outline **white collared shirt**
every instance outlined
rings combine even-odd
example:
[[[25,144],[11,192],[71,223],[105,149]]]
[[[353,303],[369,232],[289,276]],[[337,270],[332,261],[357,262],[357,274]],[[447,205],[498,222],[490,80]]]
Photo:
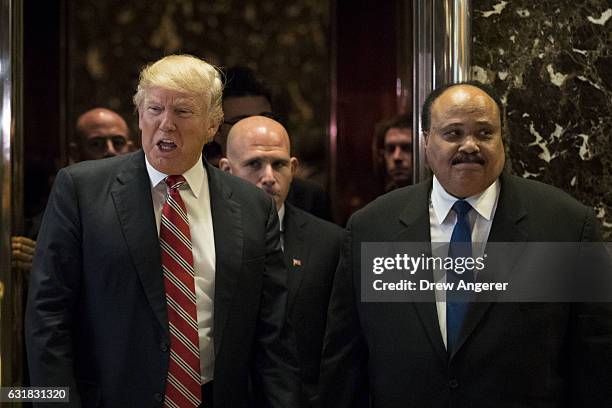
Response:
[[[483,192],[465,199],[472,207],[468,214],[472,237],[473,249],[473,256],[482,256],[491,228],[500,192],[500,184],[497,180]],[[429,205],[430,233],[432,243],[449,243],[457,220],[456,212],[451,211],[453,205],[458,199],[446,191],[434,175]],[[444,292],[436,291],[436,306],[440,329],[445,346],[447,342],[446,315],[446,302],[439,299],[444,299]],[[432,245],[432,256],[437,257],[446,257],[448,253],[440,253],[448,250],[448,245]],[[445,281],[445,273],[435,273],[435,281]]]
[[[284,203],[283,203],[277,213],[278,213],[280,230],[280,238],[281,248],[284,252],[284,225],[283,225],[285,213],[285,207]]]
[[[198,329],[200,352],[200,367],[202,384],[213,380],[214,364],[213,321],[214,311],[215,264],[216,260],[213,225],[211,212],[210,193],[207,173],[201,157],[194,166],[183,174],[187,182],[180,188],[179,192],[187,210],[193,251]],[[151,183],[151,191],[158,234],[160,225],[162,209],[166,199],[168,189],[164,181],[167,175],[160,172],[151,166],[145,157],[147,170]]]

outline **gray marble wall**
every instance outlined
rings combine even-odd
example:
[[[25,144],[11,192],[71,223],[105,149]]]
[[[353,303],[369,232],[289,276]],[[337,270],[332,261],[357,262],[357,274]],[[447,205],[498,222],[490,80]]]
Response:
[[[502,96],[507,110],[508,124],[506,133],[509,165],[515,174],[552,184],[566,191],[582,202],[594,208],[602,224],[606,239],[612,239],[612,4],[609,0],[542,0],[538,1],[518,0],[473,0],[473,46],[472,50],[473,78],[493,85]]]

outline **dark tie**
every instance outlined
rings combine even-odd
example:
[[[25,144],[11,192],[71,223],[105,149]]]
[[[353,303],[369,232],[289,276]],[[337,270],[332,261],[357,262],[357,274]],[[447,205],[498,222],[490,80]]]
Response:
[[[452,210],[457,214],[457,220],[453,230],[449,247],[449,257],[455,258],[472,256],[471,230],[468,218],[468,213],[472,208],[470,204],[463,200],[459,200],[454,203]],[[451,291],[447,292],[446,301],[447,337],[447,348],[450,353],[454,352],[456,348],[459,335],[469,307],[469,299],[466,295]],[[461,275],[453,270],[447,271],[447,282],[453,282],[455,288],[461,280],[468,282],[474,282],[473,271],[466,269]]]
[[[179,193],[179,187],[186,182],[183,176],[168,176],[165,181],[168,187],[168,195],[162,210],[160,229],[160,240],[162,264],[165,285],[170,335],[170,356],[164,403],[164,407],[198,407],[201,402],[200,360],[196,302],[192,247],[188,219],[185,205]]]

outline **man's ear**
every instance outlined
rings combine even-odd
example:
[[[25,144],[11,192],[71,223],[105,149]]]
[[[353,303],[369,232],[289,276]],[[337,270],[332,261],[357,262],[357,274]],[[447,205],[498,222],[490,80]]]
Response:
[[[219,163],[219,167],[221,170],[229,173],[232,174],[232,172],[229,160],[225,157],[224,157],[220,159]]]
[[[218,130],[219,125],[211,125],[206,131],[206,143],[210,143],[214,138],[214,137]]]
[[[291,174],[294,176],[299,166],[299,162],[297,158],[295,157],[291,157],[290,160],[290,164]]]

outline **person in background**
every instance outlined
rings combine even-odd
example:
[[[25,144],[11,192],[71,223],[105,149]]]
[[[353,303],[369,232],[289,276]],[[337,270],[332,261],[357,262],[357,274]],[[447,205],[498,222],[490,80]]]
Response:
[[[412,115],[398,115],[377,124],[373,141],[373,152],[374,162],[377,169],[381,169],[385,179],[385,192],[412,184],[413,177],[412,144]]]
[[[70,143],[71,161],[76,162],[86,160],[96,160],[127,153],[133,149],[133,142],[130,136],[128,125],[120,115],[109,109],[99,107],[87,111],[78,117],[76,127],[77,141]],[[36,195],[45,199],[39,211],[26,221],[27,236],[12,236],[12,266],[30,273],[34,251],[46,200],[49,191],[46,183],[48,178],[54,178],[55,168],[52,175],[49,170],[42,175],[46,178],[31,181],[40,184],[40,189],[44,188],[47,191]],[[43,166],[36,166],[32,171],[40,173]]]
[[[29,272],[32,266],[32,261],[36,243],[33,239],[22,236],[11,236],[12,260],[11,258],[12,267]]]
[[[287,298],[286,280],[276,209],[271,199],[256,187],[202,162],[202,145],[211,140],[223,116],[221,105],[222,83],[218,70],[203,60],[189,55],[169,55],[143,68],[134,98],[142,137],[142,150],[104,160],[84,161],[58,171],[41,227],[34,259],[26,316],[26,340],[32,386],[68,386],[71,406],[246,407],[251,397],[250,384],[255,392],[256,407],[299,407],[299,381],[292,333],[285,321]]]
[[[250,68],[237,66],[229,68],[225,71],[226,84],[223,95],[223,105],[224,119],[217,132],[213,141],[205,146],[204,155],[209,162],[218,168],[220,158],[225,156],[227,139],[230,130],[235,123],[249,116],[260,115],[270,116],[282,123],[281,119],[273,111],[271,92],[263,81],[259,80]],[[331,221],[333,217],[329,196],[319,184],[295,176],[291,183],[287,200],[294,205],[320,218]]]
[[[288,301],[288,318],[295,331],[302,383],[303,396],[308,406],[316,403],[318,396],[318,386],[321,352],[331,285],[338,261],[343,234],[340,227],[311,215],[287,202],[286,199],[291,181],[298,166],[298,160],[290,155],[290,141],[286,129],[278,122],[268,117],[252,116],[237,122],[229,132],[227,143],[227,157],[220,160],[221,169],[246,180],[267,192],[275,201],[280,223],[284,257],[288,275],[289,296]]]
[[[503,242],[506,249],[500,264],[517,274],[521,248],[528,242],[582,243],[601,240],[594,212],[565,193],[550,186],[503,172],[505,160],[502,132],[504,119],[502,103],[491,88],[477,82],[449,84],[433,91],[425,100],[422,112],[426,157],[434,177],[417,184],[387,193],[353,215],[347,227],[347,240],[335,278],[330,301],[321,374],[321,407],[339,407],[403,408],[408,406],[437,408],[458,407],[612,407],[612,311],[609,303],[522,303],[447,301],[444,291],[432,293],[430,302],[361,302],[361,255],[363,242],[449,243],[448,246],[431,245],[432,254],[437,258],[453,257],[466,248],[473,254],[472,244]],[[460,273],[449,268],[443,277],[447,283]],[[472,272],[466,272],[464,280],[475,279]]]
[[[24,210],[24,236],[11,236],[11,257],[12,267],[21,271],[24,284],[24,311],[27,287],[32,266],[32,262],[36,246],[36,242],[47,201],[57,170],[53,162],[41,161],[27,164],[25,171],[25,199],[27,206]],[[79,116],[76,127],[77,141],[70,144],[70,161],[75,162],[82,160],[94,160],[117,155],[127,153],[133,148],[127,125],[123,118],[113,111],[103,108],[95,108]],[[24,372],[24,380],[28,382],[27,363]]]
[[[268,88],[265,83],[256,78],[255,74],[251,69],[246,67],[237,66],[229,68],[224,71],[225,80],[225,84],[222,103],[224,118],[217,131],[212,142],[206,145],[204,153],[207,160],[218,168],[220,159],[225,156],[228,133],[233,125],[238,121],[249,116],[258,115],[272,112],[272,99],[271,92]]]
[[[77,141],[70,143],[71,153],[71,159],[75,162],[87,160],[97,160],[131,152],[134,146],[130,134],[128,126],[124,119],[117,113],[109,109],[98,107],[87,111],[78,117],[76,127],[76,131]]]

